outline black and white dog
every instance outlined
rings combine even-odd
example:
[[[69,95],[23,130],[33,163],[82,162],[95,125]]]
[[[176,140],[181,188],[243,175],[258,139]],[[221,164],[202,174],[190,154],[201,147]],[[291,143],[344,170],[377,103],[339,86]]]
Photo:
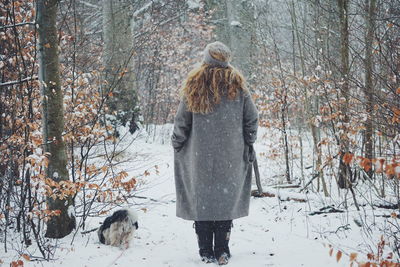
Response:
[[[100,242],[107,245],[116,246],[122,248],[128,248],[129,244],[133,237],[134,232],[138,229],[138,216],[136,212],[132,210],[126,209],[122,209],[114,212],[111,216],[107,217],[103,223],[98,230],[98,236]]]

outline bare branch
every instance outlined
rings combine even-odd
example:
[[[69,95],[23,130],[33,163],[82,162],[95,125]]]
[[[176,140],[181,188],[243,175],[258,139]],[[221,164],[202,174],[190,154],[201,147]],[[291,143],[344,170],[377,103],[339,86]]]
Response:
[[[3,83],[0,83],[0,87],[5,86],[11,86],[17,84],[23,83],[28,81],[37,80],[38,80],[38,76],[34,76],[32,77],[24,78],[24,79],[16,81],[11,81]]]
[[[21,23],[10,25],[1,26],[0,29],[0,30],[3,29],[18,27],[28,25],[36,25],[36,22],[23,22],[25,23]]]

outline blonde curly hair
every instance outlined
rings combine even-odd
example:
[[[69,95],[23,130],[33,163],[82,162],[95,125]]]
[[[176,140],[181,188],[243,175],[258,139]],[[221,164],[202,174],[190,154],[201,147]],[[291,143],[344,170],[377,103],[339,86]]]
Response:
[[[229,100],[234,100],[240,91],[247,91],[244,76],[235,68],[229,64],[231,53],[229,49],[223,44],[219,42],[213,42],[215,43],[208,44],[204,52],[204,60],[202,64],[191,71],[184,82],[182,89],[182,93],[187,103],[188,110],[194,113],[200,113],[204,114],[212,112],[215,105],[220,103],[222,95],[226,95]]]

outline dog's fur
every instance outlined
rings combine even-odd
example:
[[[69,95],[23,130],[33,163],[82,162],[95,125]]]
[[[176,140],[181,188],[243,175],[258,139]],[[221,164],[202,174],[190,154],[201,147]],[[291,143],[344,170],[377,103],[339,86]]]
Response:
[[[128,248],[129,244],[133,237],[134,232],[138,229],[138,216],[136,212],[132,210],[126,209],[122,209],[115,212],[110,216],[106,218],[104,222],[98,230],[99,241],[104,244],[124,248]]]

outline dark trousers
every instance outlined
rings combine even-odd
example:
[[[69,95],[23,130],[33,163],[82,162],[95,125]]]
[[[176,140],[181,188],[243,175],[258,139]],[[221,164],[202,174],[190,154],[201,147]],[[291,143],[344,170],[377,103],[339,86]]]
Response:
[[[218,259],[224,252],[230,257],[229,243],[230,235],[232,224],[232,220],[227,220],[225,221],[196,221],[194,223],[197,236],[198,236],[199,252],[201,257],[210,255],[214,255]]]

